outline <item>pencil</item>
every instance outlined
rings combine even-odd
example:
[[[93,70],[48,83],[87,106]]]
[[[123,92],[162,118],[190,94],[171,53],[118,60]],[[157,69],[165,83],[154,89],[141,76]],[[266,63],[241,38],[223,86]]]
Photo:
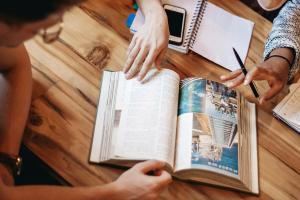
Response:
[[[237,60],[241,68],[243,73],[246,77],[247,74],[247,71],[239,55],[235,49],[234,47],[233,49],[234,53]],[[259,95],[256,87],[254,83],[251,81],[249,84],[250,87],[253,93],[256,98],[259,98]]]

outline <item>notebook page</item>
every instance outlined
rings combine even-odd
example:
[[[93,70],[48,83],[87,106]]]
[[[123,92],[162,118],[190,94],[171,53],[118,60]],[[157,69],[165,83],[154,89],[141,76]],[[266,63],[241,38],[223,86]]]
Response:
[[[281,117],[292,125],[298,128],[299,130],[300,124],[300,105],[299,101],[300,97],[300,84],[295,84],[294,83],[293,88],[291,86],[291,93],[286,97],[275,107],[273,111]]]
[[[201,4],[202,0],[163,0],[162,2],[163,6],[165,4],[173,5],[178,7],[183,8],[186,10],[186,14],[185,27],[183,41],[184,41],[187,36],[188,29],[190,29],[192,23],[193,15],[195,14],[194,12],[198,4]],[[136,14],[136,16],[130,28],[131,32],[133,33],[137,32],[142,25],[143,25],[145,20],[143,15],[140,9],[139,9]],[[185,53],[187,53],[188,49],[188,47],[184,47],[183,45],[180,46],[169,44],[169,48]]]
[[[234,55],[232,48],[233,47],[237,50],[243,62],[245,62],[254,25],[254,23],[248,20],[241,18],[230,13],[208,2],[207,1],[207,5],[204,16],[202,20],[194,43],[191,48],[195,52],[221,66],[232,71],[240,68],[238,63]]]

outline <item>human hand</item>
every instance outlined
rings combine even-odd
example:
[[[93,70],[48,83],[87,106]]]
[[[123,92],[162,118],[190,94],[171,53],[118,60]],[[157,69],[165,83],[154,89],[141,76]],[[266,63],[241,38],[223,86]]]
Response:
[[[254,80],[266,80],[271,88],[265,93],[261,97],[258,103],[262,104],[273,98],[277,94],[282,90],[287,82],[288,78],[289,68],[289,64],[284,60],[277,57],[273,57],[260,64],[253,68],[248,72],[246,78],[240,69],[232,72],[226,75],[221,76],[220,79],[225,82],[225,83],[229,88],[233,88],[238,86],[242,84],[247,85]]]
[[[137,75],[140,82],[145,76],[152,66],[159,68],[161,68],[160,64],[166,52],[168,46],[169,32],[168,22],[166,14],[160,3],[158,5],[152,1],[146,1],[148,5],[143,7],[148,10],[144,11],[145,18],[145,22],[138,32],[136,32],[129,46],[127,53],[127,59],[124,68],[125,78],[130,79]]]
[[[115,191],[113,195],[110,199],[120,200],[118,199],[127,200],[138,200],[136,199],[150,200],[157,199],[162,191],[165,189],[172,179],[169,173],[162,169],[165,165],[164,163],[159,161],[153,160],[148,161],[137,164],[127,171],[120,176],[116,181],[112,183],[114,185]],[[146,174],[152,173],[150,172],[154,172],[153,176]]]

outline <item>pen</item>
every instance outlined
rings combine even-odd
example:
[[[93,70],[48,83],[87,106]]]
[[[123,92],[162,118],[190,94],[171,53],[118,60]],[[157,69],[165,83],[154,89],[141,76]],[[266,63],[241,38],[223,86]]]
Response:
[[[243,73],[246,76],[247,75],[247,71],[240,57],[234,47],[233,49],[234,53],[237,60],[241,68]],[[254,83],[251,81],[249,84],[251,89],[253,93],[256,98],[259,98],[259,93],[258,95],[257,89]]]

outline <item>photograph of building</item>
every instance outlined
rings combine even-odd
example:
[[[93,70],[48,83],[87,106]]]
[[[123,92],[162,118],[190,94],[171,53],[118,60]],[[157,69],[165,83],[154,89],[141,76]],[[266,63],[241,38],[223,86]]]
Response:
[[[193,116],[192,149],[191,162],[192,160],[192,167],[196,168],[200,168],[204,166],[209,167],[213,170],[214,168],[218,168],[227,172],[232,173],[238,175],[238,136],[236,133],[236,124],[226,121],[213,118],[205,114],[198,113],[194,113]],[[214,128],[218,126],[218,129]]]

